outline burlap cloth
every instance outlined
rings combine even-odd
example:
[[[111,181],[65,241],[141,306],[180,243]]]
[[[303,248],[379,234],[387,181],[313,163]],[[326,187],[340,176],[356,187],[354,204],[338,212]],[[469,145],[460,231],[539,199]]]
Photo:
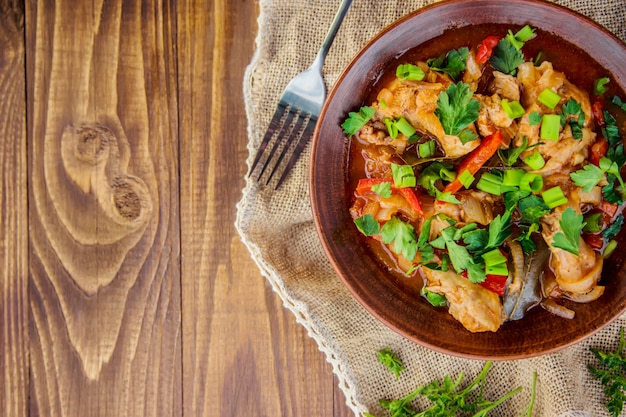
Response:
[[[237,208],[236,227],[256,263],[275,291],[327,356],[350,408],[358,415],[366,411],[382,417],[389,414],[378,405],[379,398],[397,399],[407,394],[416,387],[447,375],[455,377],[464,370],[468,380],[476,375],[485,363],[440,354],[406,340],[380,323],[355,301],[338,277],[325,257],[313,223],[307,186],[310,149],[306,149],[287,182],[278,191],[258,186],[256,180],[248,180]],[[282,91],[291,77],[309,66],[320,46],[340,1],[318,0],[259,0],[260,11],[255,55],[246,72],[244,83],[245,102],[248,119],[249,157],[247,161],[250,166]],[[595,362],[589,347],[613,350],[617,347],[619,327],[626,326],[626,315],[598,334],[560,352],[526,360],[495,362],[489,373],[486,398],[494,398],[518,386],[525,389],[490,415],[517,416],[529,401],[532,371],[538,371],[538,380],[535,416],[608,416],[603,406],[605,400],[601,385],[591,377],[585,366]],[[329,89],[352,58],[369,39],[393,21],[431,2],[427,0],[355,0],[325,61],[324,76]],[[561,4],[583,13],[626,40],[626,0],[560,0]],[[398,380],[377,362],[376,351],[387,346],[399,354],[407,368]]]

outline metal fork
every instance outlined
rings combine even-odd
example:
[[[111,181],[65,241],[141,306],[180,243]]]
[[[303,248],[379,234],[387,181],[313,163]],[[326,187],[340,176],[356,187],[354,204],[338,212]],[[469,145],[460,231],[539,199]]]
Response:
[[[295,147],[288,161],[284,167],[275,188],[279,188],[295,164],[310,139],[326,96],[326,90],[322,74],[322,69],[327,53],[346,14],[353,0],[343,0],[320,49],[313,63],[308,69],[294,77],[288,84],[283,93],[256,155],[249,174],[251,176],[264,154],[273,137],[277,137],[270,150],[258,175],[259,182],[267,169],[272,166],[265,184],[269,184],[272,178],[276,174],[281,163],[292,147],[293,142],[297,139]],[[282,148],[275,161],[275,156],[282,144]]]

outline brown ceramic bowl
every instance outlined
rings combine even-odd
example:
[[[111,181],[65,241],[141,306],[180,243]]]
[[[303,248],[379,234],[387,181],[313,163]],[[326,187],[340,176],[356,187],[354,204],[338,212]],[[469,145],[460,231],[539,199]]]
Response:
[[[352,61],[334,86],[322,111],[313,140],[310,179],[311,202],[317,229],[328,258],[347,287],[358,301],[372,314],[389,327],[410,340],[438,351],[462,357],[486,359],[520,359],[557,351],[593,334],[620,315],[626,309],[626,283],[622,251],[618,249],[604,267],[603,279],[607,287],[604,295],[594,303],[575,305],[576,317],[572,320],[559,318],[539,307],[532,309],[523,320],[507,322],[495,333],[469,333],[445,310],[435,308],[391,277],[361,240],[349,213],[350,199],[347,187],[348,143],[340,126],[348,113],[366,104],[368,94],[387,63],[405,51],[428,42],[448,30],[474,24],[496,23],[519,26],[527,24],[559,36],[584,50],[612,75],[612,81],[626,91],[626,45],[598,25],[577,13],[550,3],[525,0],[468,0],[442,2],[410,14],[391,25],[367,44]]]

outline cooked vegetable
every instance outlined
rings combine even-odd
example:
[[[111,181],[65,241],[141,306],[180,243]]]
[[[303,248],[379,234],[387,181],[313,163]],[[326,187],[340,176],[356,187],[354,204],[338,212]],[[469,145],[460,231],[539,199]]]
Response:
[[[539,304],[542,300],[541,287],[541,280],[549,259],[549,252],[545,243],[542,239],[538,239],[538,249],[528,254],[524,254],[520,244],[514,241],[509,241],[509,247],[511,252],[512,268],[505,296],[503,301],[504,309],[507,319],[512,320],[518,320],[523,318],[527,311]]]
[[[496,131],[495,133],[483,139],[478,147],[463,160],[459,166],[458,172],[462,173],[468,171],[473,175],[477,173],[480,168],[496,153],[503,140],[503,138],[500,132]],[[449,192],[453,194],[461,188],[462,184],[457,178],[448,185],[444,190],[444,192]]]
[[[485,38],[480,45],[476,54],[476,61],[481,64],[483,64],[487,62],[493,53],[493,50],[497,45],[502,38],[498,36],[490,36]]]
[[[434,306],[444,308],[470,332],[496,331],[508,320],[518,320],[538,305],[558,316],[571,319],[576,316],[575,307],[561,302],[588,303],[600,298],[606,289],[601,277],[605,260],[614,250],[624,223],[623,209],[626,185],[620,173],[626,161],[623,139],[626,128],[626,117],[618,108],[622,102],[617,95],[610,104],[606,98],[591,94],[595,79],[583,82],[590,92],[572,83],[557,66],[569,68],[568,63],[542,60],[540,66],[524,57],[525,43],[532,39],[541,45],[541,38],[548,35],[526,27],[483,38],[467,38],[476,46],[450,50],[433,58],[423,56],[395,64],[391,77],[382,77],[371,104],[350,115],[342,126],[350,137],[349,184],[355,184],[350,212],[357,228],[392,274],[410,278],[407,284]],[[605,94],[606,80],[597,80],[595,93]],[[554,45],[554,39],[544,46]]]
[[[411,64],[402,64],[397,67],[396,74],[397,77],[402,80],[409,80],[420,81],[424,78],[425,74],[423,70],[419,67],[415,65]]]

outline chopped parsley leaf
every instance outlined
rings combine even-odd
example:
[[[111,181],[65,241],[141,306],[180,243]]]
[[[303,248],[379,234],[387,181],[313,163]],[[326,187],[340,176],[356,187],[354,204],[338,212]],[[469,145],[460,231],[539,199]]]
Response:
[[[459,82],[460,83],[450,85],[446,91],[442,92],[439,96],[435,113],[439,119],[446,134],[460,137],[461,140],[471,141],[471,135],[463,134],[459,136],[464,129],[478,119],[480,104],[477,100],[473,98],[473,93],[467,83]]]
[[[365,215],[354,219],[354,222],[357,228],[362,234],[366,236],[370,236],[379,234],[380,230],[380,225],[371,214],[365,214]]]
[[[584,226],[583,215],[578,213],[570,207],[567,207],[563,212],[559,223],[562,231],[557,232],[554,236],[552,246],[565,250],[577,256],[579,248],[581,231]]]
[[[467,47],[463,47],[456,50],[453,49],[446,54],[439,57],[427,60],[427,64],[431,70],[447,73],[453,80],[457,80],[462,72],[466,69],[466,61],[469,54],[469,50]]]
[[[377,111],[372,107],[364,106],[360,108],[359,112],[350,112],[348,117],[341,126],[346,134],[353,135],[367,123],[374,115]]]
[[[385,348],[377,352],[378,361],[386,367],[388,371],[393,372],[398,380],[401,372],[405,369],[403,363],[395,353],[389,348]]]
[[[517,67],[526,61],[525,60],[523,53],[512,45],[510,41],[505,38],[500,41],[493,50],[493,54],[490,59],[492,66],[497,70],[503,73],[511,75],[515,75],[517,71]]]
[[[393,249],[396,254],[402,255],[411,262],[415,258],[418,250],[417,243],[417,237],[413,226],[403,221],[396,217],[393,217],[383,225],[380,232],[382,240],[385,244],[389,244],[393,243]]]
[[[604,170],[597,166],[593,164],[587,164],[580,170],[578,170],[570,174],[570,176],[576,186],[581,187],[584,192],[590,192],[604,177]]]

